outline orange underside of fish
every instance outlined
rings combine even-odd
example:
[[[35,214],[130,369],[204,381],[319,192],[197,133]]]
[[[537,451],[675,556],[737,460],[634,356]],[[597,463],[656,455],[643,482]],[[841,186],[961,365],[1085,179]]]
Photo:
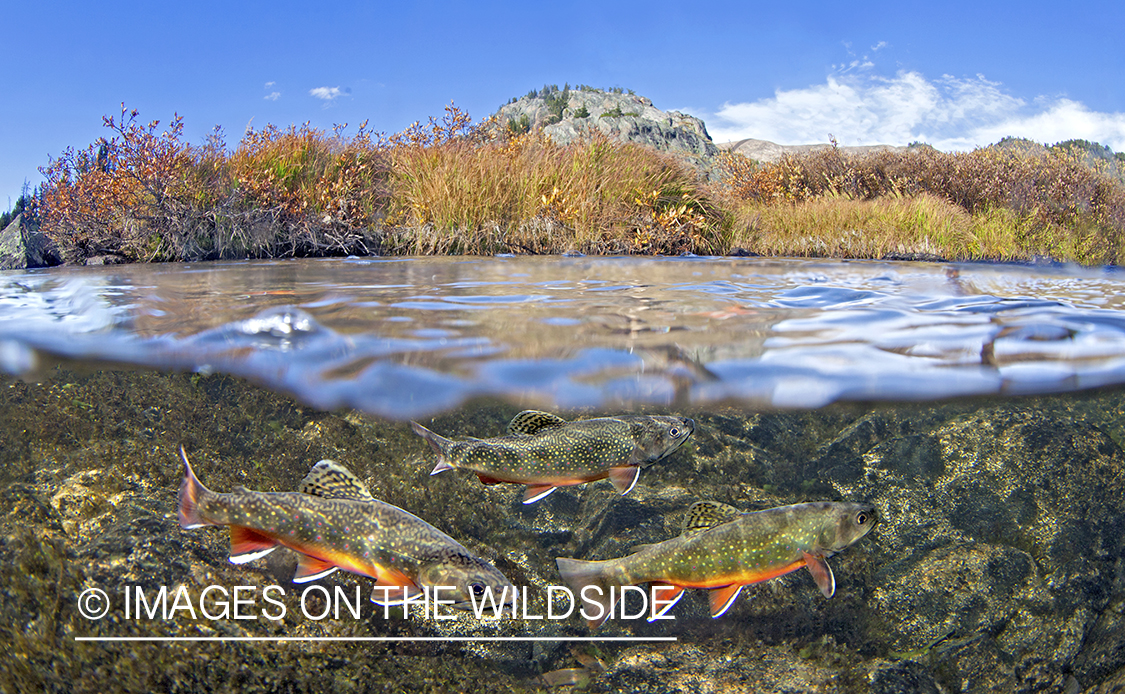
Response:
[[[548,474],[540,475],[530,475],[522,476],[514,473],[510,476],[497,476],[493,474],[478,472],[478,477],[482,483],[487,485],[503,483],[509,483],[542,486],[548,485],[558,487],[571,486],[604,479],[609,476],[609,471],[605,470],[585,476],[552,476]]]
[[[376,586],[417,587],[414,581],[400,571],[354,555],[327,547],[306,545],[291,539],[276,538],[264,531],[249,529],[238,526],[231,526],[232,530],[238,528],[260,538],[268,538],[278,544],[320,561],[326,568],[334,566],[348,572],[376,579]],[[232,553],[236,553],[235,549],[232,545]]]
[[[805,561],[803,558],[780,567],[774,567],[767,569],[759,569],[747,568],[737,572],[717,574],[697,579],[684,580],[680,579],[656,579],[655,582],[686,588],[713,588],[731,585],[749,585],[769,580],[787,574],[805,566]]]

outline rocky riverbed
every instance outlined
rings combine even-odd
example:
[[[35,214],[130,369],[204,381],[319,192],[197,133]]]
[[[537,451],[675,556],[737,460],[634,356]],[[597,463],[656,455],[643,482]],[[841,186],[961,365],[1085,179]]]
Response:
[[[434,457],[404,423],[389,424],[352,412],[324,413],[229,377],[155,373],[59,371],[41,383],[0,384],[0,632],[9,649],[0,660],[0,692],[208,691],[452,691],[474,682],[481,691],[532,691],[551,686],[580,686],[587,691],[1118,692],[1125,684],[1125,403],[1119,390],[1054,397],[976,400],[895,406],[844,405],[811,412],[758,413],[729,408],[682,412],[698,422],[692,441],[642,474],[637,488],[621,497],[606,481],[560,490],[538,504],[524,506],[514,485],[485,486],[466,472],[429,476]],[[374,642],[118,643],[76,641],[76,637],[230,636],[345,637],[589,636],[582,619],[479,621],[465,614],[449,621],[378,613],[365,601],[363,617],[308,619],[299,608],[299,588],[290,582],[296,557],[286,549],[241,567],[229,563],[226,531],[214,528],[181,530],[175,513],[183,444],[201,479],[212,489],[292,490],[316,460],[333,458],[357,473],[375,496],[417,514],[490,560],[514,582],[539,595],[558,580],[554,557],[609,558],[678,534],[686,508],[699,499],[712,499],[750,510],[810,500],[870,501],[881,521],[866,538],[832,559],[837,595],[825,600],[805,570],[746,590],[726,616],[710,620],[703,591],[691,591],[674,609],[675,621],[608,623],[596,636],[677,637],[676,643],[472,643],[445,641]],[[184,610],[166,619],[125,614],[123,589],[184,591],[193,601],[209,586],[279,586],[287,613],[281,620],[191,618]],[[448,436],[498,436],[518,407],[479,403],[423,423]],[[81,616],[78,595],[95,586],[111,595],[110,614],[96,621]],[[366,595],[370,581],[339,571],[317,585]]]

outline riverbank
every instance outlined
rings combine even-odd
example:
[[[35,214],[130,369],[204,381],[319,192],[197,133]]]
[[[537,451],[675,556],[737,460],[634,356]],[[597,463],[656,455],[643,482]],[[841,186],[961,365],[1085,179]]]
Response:
[[[105,120],[111,135],[80,150],[69,150],[43,170],[48,180],[36,201],[39,234],[54,245],[58,259],[68,264],[348,255],[513,254],[672,254],[1025,261],[1041,258],[1092,265],[1120,264],[1125,257],[1125,184],[1066,147],[1033,149],[1000,145],[964,153],[945,153],[923,146],[852,154],[835,147],[805,151],[762,164],[735,152],[720,153],[706,173],[685,156],[614,140],[595,130],[564,145],[492,117],[479,124],[451,105],[443,117],[387,137],[367,131],[326,133],[309,127],[252,131],[230,150],[218,131],[201,147],[184,143],[178,117],[162,131],[158,122],[142,125],[135,110]]]

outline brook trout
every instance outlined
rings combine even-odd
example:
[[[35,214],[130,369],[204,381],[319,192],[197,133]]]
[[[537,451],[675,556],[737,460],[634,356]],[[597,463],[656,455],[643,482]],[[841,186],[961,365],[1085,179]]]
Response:
[[[561,486],[569,486],[607,478],[622,495],[635,487],[641,469],[667,456],[681,446],[694,431],[694,420],[672,416],[629,415],[568,421],[549,413],[530,410],[519,413],[508,425],[508,435],[487,439],[449,440],[412,421],[413,430],[427,441],[439,459],[431,475],[455,468],[474,471],[485,485],[504,482],[528,485],[522,503],[529,504],[544,498]]]
[[[716,502],[697,502],[689,510],[683,534],[667,541],[638,547],[632,555],[604,561],[583,561],[558,557],[559,573],[579,598],[602,606],[601,618],[588,620],[591,628],[599,626],[611,613],[622,586],[647,582],[668,587],[655,595],[662,601],[678,601],[685,588],[710,588],[710,616],[719,617],[729,609],[744,586],[765,581],[807,567],[824,596],[831,598],[835,590],[835,579],[826,559],[856,542],[870,531],[876,521],[875,508],[868,504],[828,502],[806,503],[747,513]],[[582,590],[595,585],[599,590]]]
[[[453,595],[442,589],[441,597],[455,599],[454,607],[468,609],[474,596],[479,600],[490,587],[494,595],[515,595],[515,588],[497,569],[436,528],[408,512],[373,498],[361,480],[334,461],[324,459],[315,465],[301,483],[299,492],[266,493],[238,487],[231,493],[217,493],[205,488],[195,475],[182,448],[185,476],[180,489],[178,514],[181,527],[188,529],[211,525],[230,526],[230,562],[240,564],[263,557],[282,545],[300,553],[294,583],[313,581],[341,569],[377,580],[370,599],[380,604],[399,604],[418,595],[424,586],[453,586]]]

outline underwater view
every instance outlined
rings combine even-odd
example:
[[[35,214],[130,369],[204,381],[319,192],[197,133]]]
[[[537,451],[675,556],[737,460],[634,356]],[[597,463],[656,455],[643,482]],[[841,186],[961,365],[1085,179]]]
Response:
[[[1125,692],[1125,274],[1115,268],[725,257],[623,258],[557,257],[352,258],[54,268],[0,273],[0,635],[0,692],[533,692]]]

